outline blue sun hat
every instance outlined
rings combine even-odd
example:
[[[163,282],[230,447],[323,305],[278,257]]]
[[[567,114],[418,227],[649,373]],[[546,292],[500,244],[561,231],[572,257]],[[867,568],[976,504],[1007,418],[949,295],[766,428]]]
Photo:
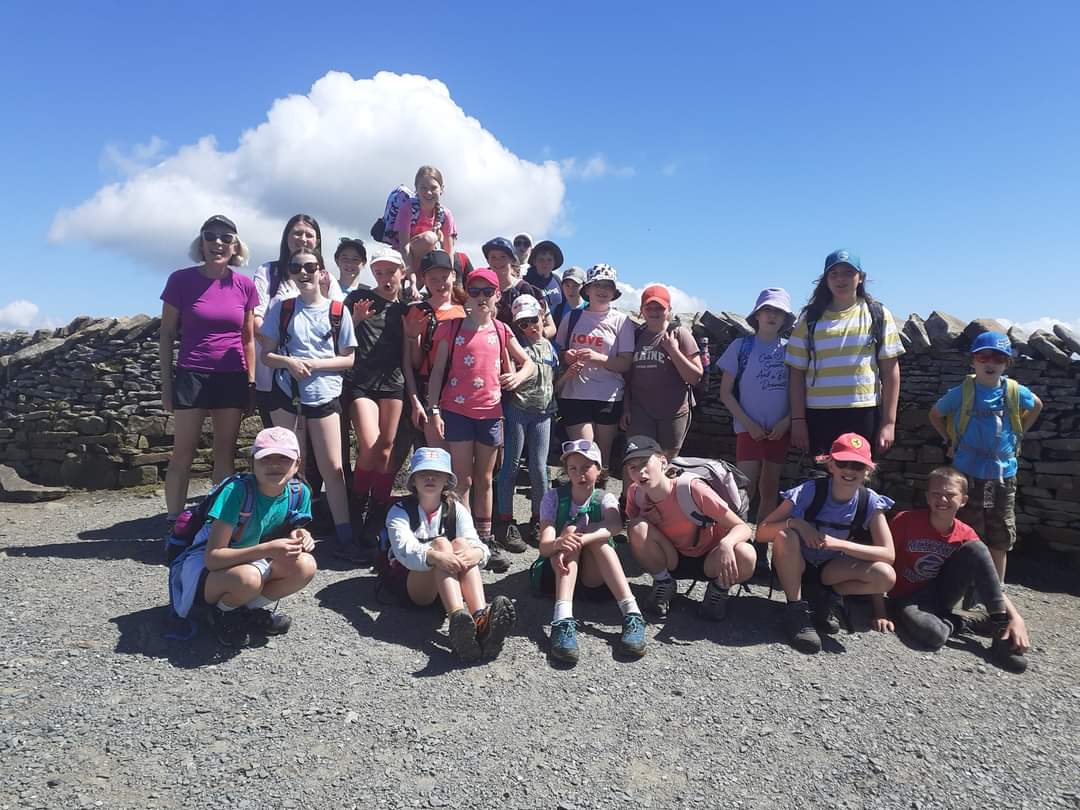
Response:
[[[410,461],[410,471],[407,485],[411,490],[413,475],[423,471],[433,471],[445,473],[449,476],[449,486],[455,489],[457,485],[457,478],[452,470],[450,454],[445,449],[433,447],[421,447],[414,452]]]

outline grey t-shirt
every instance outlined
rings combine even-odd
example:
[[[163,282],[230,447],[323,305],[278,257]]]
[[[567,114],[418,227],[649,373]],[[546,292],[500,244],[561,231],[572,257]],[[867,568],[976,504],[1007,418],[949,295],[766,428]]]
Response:
[[[334,356],[330,319],[330,300],[324,300],[319,306],[307,307],[301,298],[295,298],[295,310],[290,323],[288,338],[282,352],[279,325],[282,300],[272,299],[267,309],[261,332],[272,344],[278,344],[276,352],[298,358],[317,359],[328,359]],[[320,371],[298,381],[301,404],[312,406],[324,404],[340,395],[342,390],[342,371]],[[352,320],[347,307],[343,313],[339,335],[339,352],[343,353],[357,346]],[[291,398],[293,391],[293,378],[286,369],[277,369],[274,376],[275,384]]]
[[[745,413],[767,431],[771,429],[789,413],[788,384],[788,369],[785,363],[786,342],[778,338],[772,342],[763,342],[755,336],[739,338],[731,342],[717,362],[717,368],[734,377],[737,373],[740,347],[743,341],[752,339],[753,343],[740,384],[738,400]],[[746,432],[746,428],[736,419],[734,423],[735,433]]]

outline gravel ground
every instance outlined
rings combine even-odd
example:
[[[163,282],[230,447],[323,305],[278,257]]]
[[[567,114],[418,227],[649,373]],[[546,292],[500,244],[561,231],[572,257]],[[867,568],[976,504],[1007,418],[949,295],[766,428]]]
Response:
[[[490,594],[505,593],[517,601],[520,623],[497,662],[462,668],[450,655],[441,615],[377,603],[370,574],[323,569],[308,590],[282,604],[296,621],[290,634],[239,652],[221,650],[206,629],[191,643],[166,641],[165,570],[161,565],[162,497],[158,494],[82,493],[46,505],[0,505],[0,612],[0,808],[338,808],[592,808],[659,807],[1020,808],[1080,807],[1080,629],[1077,625],[1077,574],[1055,560],[1013,557],[1010,595],[1027,618],[1034,645],[1029,673],[1015,677],[992,666],[982,651],[986,640],[967,640],[933,655],[873,633],[840,634],[824,653],[808,658],[789,649],[779,632],[780,598],[759,587],[733,600],[725,624],[702,625],[682,599],[666,625],[649,625],[649,652],[642,661],[623,661],[615,651],[620,628],[615,604],[578,604],[582,658],[575,670],[555,669],[547,662],[545,637],[552,603],[529,596],[526,569],[535,551],[519,556],[508,575],[485,575]],[[633,580],[639,601],[649,590],[640,575]]]

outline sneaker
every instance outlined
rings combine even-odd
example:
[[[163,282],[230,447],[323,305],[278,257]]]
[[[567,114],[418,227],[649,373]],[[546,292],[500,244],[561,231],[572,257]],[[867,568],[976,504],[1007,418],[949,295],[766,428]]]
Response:
[[[265,608],[247,609],[247,622],[249,630],[267,635],[281,635],[287,633],[291,627],[292,619],[288,614],[276,610],[272,611]]]
[[[511,562],[505,551],[493,540],[495,539],[490,537],[483,540],[489,546],[490,554],[487,564],[487,570],[497,573],[501,573],[505,572],[509,569]]]
[[[495,534],[496,542],[505,550],[515,554],[522,553],[528,550],[528,546],[523,540],[519,529],[516,523],[512,520],[502,521],[496,521],[495,530]]]
[[[500,595],[495,597],[487,608],[474,616],[477,628],[476,635],[484,658],[492,659],[498,656],[502,649],[506,635],[516,623],[516,610],[512,601],[506,596]]]
[[[669,615],[671,601],[676,594],[677,584],[674,578],[670,577],[663,580],[654,580],[653,588],[647,603],[650,611],[660,618],[665,618]]]
[[[728,589],[721,588],[713,581],[709,581],[701,604],[698,610],[698,615],[711,621],[722,621],[725,617],[729,593]]]
[[[577,663],[579,656],[576,635],[576,619],[568,618],[551,623],[550,640],[551,646],[550,653],[553,658],[569,663]]]
[[[1028,666],[1028,662],[1025,656],[1014,648],[1011,641],[1004,638],[1004,628],[1000,628],[995,634],[991,643],[990,652],[991,661],[1007,671],[1019,674],[1025,672]]]
[[[247,618],[243,609],[235,609],[231,611],[223,611],[215,605],[209,609],[209,621],[219,642],[226,647],[238,648],[246,646],[249,641]]]
[[[449,616],[449,637],[452,649],[462,661],[469,662],[478,660],[481,655],[481,649],[477,639],[477,628],[474,618],[465,609],[459,609]]]
[[[625,615],[623,621],[623,629],[620,641],[621,647],[625,653],[641,658],[646,652],[646,622],[641,614],[634,612]]]
[[[800,652],[811,654],[819,652],[822,647],[821,639],[813,623],[809,604],[804,600],[787,603],[783,619],[785,631],[792,647]]]

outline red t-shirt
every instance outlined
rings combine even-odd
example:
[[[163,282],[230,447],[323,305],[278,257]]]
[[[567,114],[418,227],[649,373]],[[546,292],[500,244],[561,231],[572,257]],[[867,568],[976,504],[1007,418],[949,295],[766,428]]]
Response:
[[[931,525],[929,509],[902,511],[893,517],[890,524],[895,550],[894,568],[897,576],[896,583],[888,595],[892,598],[904,598],[914,593],[938,576],[942,567],[961,544],[979,539],[975,529],[956,519],[950,532],[943,534]]]

